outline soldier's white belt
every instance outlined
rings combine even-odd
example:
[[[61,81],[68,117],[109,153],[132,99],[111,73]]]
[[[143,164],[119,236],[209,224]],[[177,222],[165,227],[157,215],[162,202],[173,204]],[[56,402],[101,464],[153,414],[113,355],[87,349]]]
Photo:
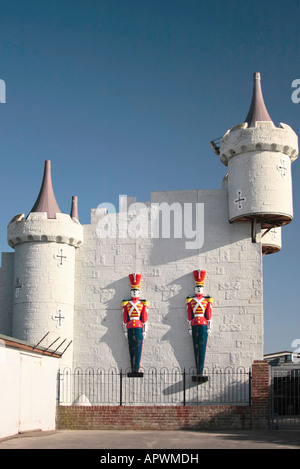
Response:
[[[193,313],[195,314],[197,309],[199,308],[197,307],[200,307],[204,314],[205,309],[202,303],[202,298],[199,302],[196,298],[195,303],[196,303],[193,309]]]
[[[130,303],[132,307],[129,312],[130,317],[133,314],[137,314],[139,317],[140,313],[140,312],[137,306],[141,302],[135,303],[134,304],[131,300]]]

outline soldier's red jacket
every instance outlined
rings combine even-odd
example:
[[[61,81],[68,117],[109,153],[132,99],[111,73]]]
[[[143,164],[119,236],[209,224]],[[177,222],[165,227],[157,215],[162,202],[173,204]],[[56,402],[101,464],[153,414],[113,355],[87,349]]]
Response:
[[[186,299],[188,320],[190,321],[191,326],[202,325],[208,325],[208,321],[211,319],[212,311],[212,306],[213,300],[209,297],[205,297],[202,295],[197,295],[194,297],[189,297]]]
[[[129,300],[122,301],[123,322],[126,326],[127,329],[134,328],[143,328],[144,324],[148,321],[148,303],[146,300],[134,299]]]

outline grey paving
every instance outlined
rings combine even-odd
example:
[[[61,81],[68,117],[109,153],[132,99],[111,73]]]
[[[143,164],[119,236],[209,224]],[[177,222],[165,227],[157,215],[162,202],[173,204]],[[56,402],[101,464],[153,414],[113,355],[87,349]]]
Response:
[[[146,455],[147,450],[171,450],[168,452],[187,449],[196,451],[200,449],[300,449],[300,427],[292,429],[281,430],[243,431],[215,432],[171,431],[129,431],[59,430],[48,432],[29,432],[0,440],[0,449],[97,449],[102,450],[99,455],[107,455],[107,450],[126,450],[122,453],[137,448],[142,449]]]

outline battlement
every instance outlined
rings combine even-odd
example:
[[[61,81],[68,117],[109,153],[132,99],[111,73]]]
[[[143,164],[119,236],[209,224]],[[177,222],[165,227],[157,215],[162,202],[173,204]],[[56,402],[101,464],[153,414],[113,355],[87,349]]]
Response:
[[[79,248],[83,243],[83,229],[77,218],[71,218],[69,214],[56,213],[55,218],[49,219],[46,212],[31,212],[26,219],[23,214],[15,216],[8,225],[7,232],[7,238],[9,246],[13,248],[19,244],[29,242],[53,242],[67,244]]]
[[[282,123],[281,122],[277,128],[272,122],[262,122],[256,121],[254,127],[249,127],[247,122],[235,126],[226,132],[221,141],[220,146],[220,160],[226,167],[230,159],[235,156],[244,153],[256,151],[264,151],[279,152],[290,157],[292,163],[298,156],[298,138],[296,134],[289,125]]]

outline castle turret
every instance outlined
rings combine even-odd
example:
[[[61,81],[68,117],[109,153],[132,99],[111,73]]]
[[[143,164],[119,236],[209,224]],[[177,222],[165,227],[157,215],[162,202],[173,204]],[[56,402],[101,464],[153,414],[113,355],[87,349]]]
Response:
[[[282,246],[282,239],[281,234],[282,228],[280,227],[271,227],[273,228],[269,229],[262,230],[261,235],[262,253],[263,255],[272,254],[280,251]]]
[[[67,348],[62,358],[62,363],[72,365],[72,349],[74,318],[75,251],[83,242],[83,230],[78,220],[77,205],[72,218],[70,215],[61,213],[55,198],[52,185],[50,161],[46,161],[41,189],[35,204],[27,217],[23,215],[15,216],[8,226],[8,244],[15,249],[14,264],[14,281],[15,293],[14,298],[12,336],[24,340],[34,345],[41,341],[40,346],[55,348],[60,347],[58,351],[62,352]]]
[[[290,223],[293,218],[291,163],[298,157],[298,137],[289,125],[280,123],[276,128],[265,106],[261,88],[261,78],[259,73],[255,73],[252,100],[248,114],[244,123],[235,126],[225,134],[221,141],[219,150],[221,162],[228,167],[228,188],[229,222],[249,220],[256,220],[260,223],[262,228],[270,229],[275,226],[279,227]]]

